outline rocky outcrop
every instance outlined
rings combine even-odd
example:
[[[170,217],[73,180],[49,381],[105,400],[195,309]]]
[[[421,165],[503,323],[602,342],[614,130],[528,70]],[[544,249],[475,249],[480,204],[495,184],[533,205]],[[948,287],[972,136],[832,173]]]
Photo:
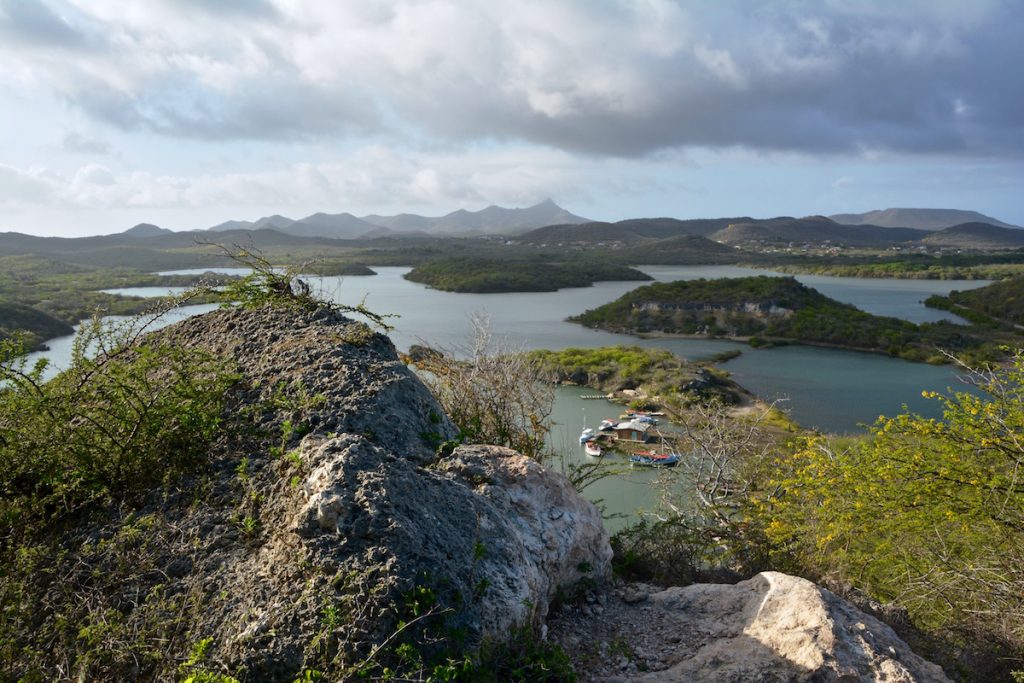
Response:
[[[573,652],[583,680],[708,683],[751,681],[884,681],[892,683],[936,683],[948,681],[941,668],[918,657],[887,625],[861,612],[841,598],[807,580],[775,572],[765,572],[735,585],[703,584],[661,590],[641,585],[624,586],[602,606],[586,608],[590,615],[567,615],[552,623],[552,636]]]
[[[455,632],[466,647],[488,638],[505,640],[520,626],[542,625],[552,600],[560,593],[607,579],[612,552],[598,510],[576,493],[564,477],[511,450],[490,446],[437,447],[457,433],[430,392],[399,359],[389,339],[331,311],[222,310],[180,323],[160,333],[177,343],[218,352],[236,361],[243,377],[234,412],[250,414],[270,444],[246,451],[246,492],[235,521],[250,510],[249,534],[227,533],[219,526],[196,549],[211,562],[193,558],[181,583],[206,592],[196,632],[217,635],[209,656],[227,671],[246,672],[246,680],[290,680],[325,654],[337,673],[337,661],[356,663],[414,618],[421,642],[446,641]],[[237,470],[241,453],[228,453],[227,473]]]
[[[362,571],[361,558],[374,557],[374,563],[392,566],[392,576],[409,587],[427,576],[442,576],[449,602],[466,606],[455,619],[448,620],[476,636],[502,639],[517,626],[542,624],[549,604],[559,590],[568,590],[582,581],[600,581],[608,578],[611,556],[607,533],[593,505],[581,499],[564,477],[509,449],[487,446],[462,446],[426,470],[373,446],[359,436],[345,435],[329,439],[307,438],[298,451],[311,470],[302,487],[302,503],[290,527],[322,556]]]
[[[457,431],[426,387],[399,359],[392,342],[384,335],[375,333],[365,325],[326,308],[313,312],[268,307],[260,309],[224,309],[185,320],[157,333],[173,343],[202,348],[235,361],[241,371],[244,387],[235,400],[240,409],[261,411],[255,417],[260,428],[274,431],[286,419],[294,424],[300,422],[314,434],[345,433],[359,434],[390,451],[420,462],[432,460],[439,443],[455,437]]]

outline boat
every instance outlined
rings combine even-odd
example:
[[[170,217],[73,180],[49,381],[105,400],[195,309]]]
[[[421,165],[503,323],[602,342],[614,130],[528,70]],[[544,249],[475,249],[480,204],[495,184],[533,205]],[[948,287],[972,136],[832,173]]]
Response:
[[[656,425],[659,421],[649,413],[629,410],[619,417],[623,420],[652,424],[650,425]]]
[[[631,455],[629,458],[630,462],[635,465],[651,467],[672,467],[679,463],[680,457],[677,453],[660,453],[652,451],[641,451]]]
[[[596,435],[592,428],[584,428],[579,439],[580,443],[583,444],[590,441],[594,439]]]
[[[614,430],[618,423],[618,421],[613,419],[603,419],[600,424],[598,430],[601,431],[610,431]]]
[[[602,454],[602,449],[596,440],[589,440],[584,443],[584,450],[586,455],[594,457],[600,457]]]

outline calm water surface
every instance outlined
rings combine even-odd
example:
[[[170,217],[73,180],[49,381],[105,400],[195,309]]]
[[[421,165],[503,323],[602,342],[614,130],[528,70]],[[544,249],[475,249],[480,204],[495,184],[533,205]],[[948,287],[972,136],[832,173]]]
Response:
[[[418,342],[458,351],[471,333],[471,317],[478,312],[488,315],[494,336],[514,348],[543,348],[592,347],[615,344],[636,344],[664,348],[692,360],[703,360],[728,349],[740,349],[743,355],[723,365],[742,384],[763,398],[784,400],[783,404],[800,424],[827,431],[850,432],[882,415],[898,412],[904,404],[927,415],[936,415],[937,403],[921,398],[921,390],[942,390],[960,383],[951,368],[911,363],[878,355],[802,346],[756,349],[738,343],[718,340],[664,339],[639,340],[635,337],[588,329],[565,321],[566,317],[610,301],[643,284],[634,282],[603,282],[591,287],[566,289],[551,293],[466,294],[442,292],[402,279],[407,267],[376,267],[377,276],[324,277],[319,284],[325,295],[341,303],[363,303],[374,312],[394,314],[392,338],[400,350]],[[796,278],[832,297],[880,315],[891,315],[919,322],[941,318],[945,312],[929,310],[920,302],[931,294],[984,286],[984,281],[860,279],[801,275]],[[641,268],[660,281],[739,276],[770,272],[727,266],[652,266]],[[50,341],[51,355],[58,365],[67,354],[61,350],[71,342],[69,338]],[[131,293],[144,296],[166,293],[168,288],[132,288]],[[243,273],[244,269],[220,269],[216,272]],[[210,307],[188,307],[192,311],[205,311]],[[204,272],[196,269],[172,273]]]

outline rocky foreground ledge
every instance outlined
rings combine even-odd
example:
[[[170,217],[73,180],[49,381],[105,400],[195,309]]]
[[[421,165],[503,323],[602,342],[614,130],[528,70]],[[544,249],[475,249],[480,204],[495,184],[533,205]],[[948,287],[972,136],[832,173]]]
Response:
[[[589,605],[564,610],[550,621],[550,637],[572,653],[581,681],[620,681],[712,683],[758,681],[820,681],[913,683],[949,681],[940,667],[919,657],[886,625],[810,581],[776,572],[765,572],[735,585],[703,584],[663,589],[642,584],[624,584],[602,594]]]
[[[333,310],[224,309],[154,332],[164,340],[233,358],[241,377],[227,416],[238,430],[212,446],[209,470],[87,528],[71,530],[61,539],[69,568],[57,589],[104,602],[129,632],[158,632],[152,661],[118,658],[118,643],[99,645],[120,679],[165,680],[202,669],[246,681],[294,681],[310,671],[355,671],[400,631],[414,629],[438,649],[518,638],[527,626],[563,645],[584,680],[704,681],[941,681],[942,671],[915,656],[888,628],[810,582],[770,572],[734,586],[701,585],[663,590],[611,585],[611,548],[598,509],[578,495],[562,475],[508,449],[481,444],[438,449],[458,432],[417,376],[401,363],[390,340]],[[55,679],[93,680],[95,654],[51,664]],[[552,604],[581,594],[587,597],[552,611]],[[96,577],[117,577],[100,594]],[[104,547],[126,549],[107,563]],[[134,566],[120,561],[130,549]]]

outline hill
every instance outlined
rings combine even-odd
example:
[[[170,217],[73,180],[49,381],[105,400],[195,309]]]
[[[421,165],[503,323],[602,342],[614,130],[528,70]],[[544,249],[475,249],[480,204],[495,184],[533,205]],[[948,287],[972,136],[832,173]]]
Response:
[[[34,350],[40,347],[43,341],[55,337],[72,334],[75,330],[70,324],[47,313],[28,305],[17,303],[0,301],[0,341],[9,340],[22,335],[25,349]]]
[[[734,223],[710,235],[711,239],[728,244],[740,245],[755,244],[811,243],[818,244],[828,242],[832,244],[857,247],[885,247],[900,243],[919,239],[927,234],[923,231],[901,228],[884,228],[868,225],[843,225],[823,216],[813,216],[802,218],[782,217],[758,221]]]
[[[633,244],[686,235],[705,237],[735,222],[749,222],[754,220],[749,218],[731,218],[682,220],[671,218],[641,218],[624,220],[613,223],[603,222],[590,222],[575,224],[552,224],[531,231],[519,236],[518,240],[529,244],[558,243],[592,245],[602,242],[620,242],[624,244]]]
[[[781,217],[766,219],[754,219],[749,217],[683,220],[668,218],[632,219],[611,223],[590,223],[575,225],[554,225],[534,230],[519,237],[521,241],[532,244],[570,244],[589,245],[612,242],[630,245],[649,243],[655,240],[685,235],[697,236],[732,245],[755,245],[801,243],[806,242],[865,247],[887,247],[897,243],[919,239],[928,233],[922,231],[907,229],[889,229],[872,226],[842,225],[822,215],[801,218]]]
[[[979,349],[985,340],[973,337],[962,328],[947,324],[920,326],[900,319],[876,316],[831,299],[791,278],[753,277],[656,283],[638,288],[607,304],[570,318],[573,322],[613,332],[632,334],[672,334],[749,339],[753,346],[767,342],[788,342],[842,347],[898,355],[907,359],[943,362],[942,356],[935,351],[936,346],[953,352]]]
[[[985,223],[972,222],[958,225],[931,233],[919,241],[931,246],[954,247],[964,249],[989,250],[994,249],[1015,249],[1024,247],[1024,230],[1001,227]]]
[[[935,295],[924,301],[927,306],[947,310],[979,323],[1009,324],[1024,328],[1024,276],[1018,276],[976,289],[965,291],[953,290],[945,297]]]
[[[348,239],[360,237],[374,231],[379,230],[380,226],[364,221],[349,213],[332,214],[322,213],[315,213],[304,218],[295,220],[279,215],[268,216],[251,223],[244,221],[230,221],[211,227],[210,231],[218,232],[242,230],[273,230],[284,234],[305,237],[322,237],[338,239]]]
[[[901,227],[928,230],[939,230],[964,223],[979,222],[1006,228],[1016,228],[1021,227],[1008,224],[974,211],[948,209],[891,208],[883,210],[877,210],[856,214],[837,214],[829,217],[838,223],[854,225],[867,224],[885,227]]]

